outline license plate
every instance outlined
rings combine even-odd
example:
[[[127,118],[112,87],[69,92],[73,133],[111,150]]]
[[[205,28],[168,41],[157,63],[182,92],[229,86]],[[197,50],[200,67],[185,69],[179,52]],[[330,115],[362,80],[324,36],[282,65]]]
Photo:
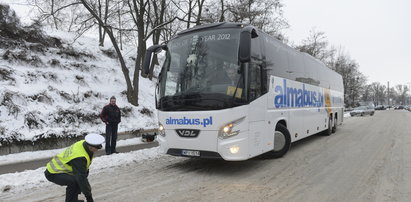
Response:
[[[189,156],[200,156],[200,151],[186,150],[182,150],[182,155]]]

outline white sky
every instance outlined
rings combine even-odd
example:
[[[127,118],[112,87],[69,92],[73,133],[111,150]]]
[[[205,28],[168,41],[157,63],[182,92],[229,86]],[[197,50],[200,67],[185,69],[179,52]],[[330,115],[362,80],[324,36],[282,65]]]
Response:
[[[391,1],[385,0],[313,0],[309,1],[289,0],[284,0],[284,14],[290,25],[290,29],[286,30],[286,35],[296,44],[298,44],[309,35],[309,31],[313,28],[317,31],[323,31],[331,45],[338,46],[342,46],[346,52],[348,52],[352,59],[356,60],[360,66],[359,70],[368,78],[368,83],[374,82],[378,81],[386,85],[389,80],[391,86],[399,84],[407,85],[411,84],[411,0],[395,0]]]

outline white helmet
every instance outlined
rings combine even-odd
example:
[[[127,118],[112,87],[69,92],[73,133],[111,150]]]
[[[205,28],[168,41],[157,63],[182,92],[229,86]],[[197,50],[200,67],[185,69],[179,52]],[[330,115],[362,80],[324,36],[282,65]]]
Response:
[[[95,133],[91,133],[85,136],[85,140],[89,145],[94,146],[103,146],[101,145],[105,142],[105,138],[101,135]]]

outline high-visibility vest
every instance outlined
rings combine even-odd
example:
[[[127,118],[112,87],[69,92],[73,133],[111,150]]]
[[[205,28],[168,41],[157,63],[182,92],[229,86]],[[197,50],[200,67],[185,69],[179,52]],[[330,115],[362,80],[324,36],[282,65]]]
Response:
[[[87,162],[87,170],[88,170],[91,163],[91,160],[89,155],[82,144],[86,141],[82,140],[75,143],[56,156],[51,160],[47,163],[47,169],[49,172],[54,174],[59,173],[63,173],[72,174],[73,172],[72,166],[68,164],[67,163],[76,158],[82,157],[86,158]]]

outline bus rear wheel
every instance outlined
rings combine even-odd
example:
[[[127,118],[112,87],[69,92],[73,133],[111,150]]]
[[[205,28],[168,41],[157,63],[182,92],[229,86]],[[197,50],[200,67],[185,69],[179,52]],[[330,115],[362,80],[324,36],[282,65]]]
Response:
[[[335,117],[334,120],[332,129],[332,133],[335,133],[337,130],[337,117]]]
[[[291,143],[291,137],[288,130],[284,125],[280,124],[278,124],[275,131],[274,136],[274,149],[271,151],[269,153],[272,158],[279,158],[285,155],[288,151],[290,147]]]
[[[326,136],[330,136],[332,133],[332,126],[333,128],[332,123],[333,123],[332,120],[332,116],[330,116],[328,120],[328,128],[321,133],[322,135]]]

